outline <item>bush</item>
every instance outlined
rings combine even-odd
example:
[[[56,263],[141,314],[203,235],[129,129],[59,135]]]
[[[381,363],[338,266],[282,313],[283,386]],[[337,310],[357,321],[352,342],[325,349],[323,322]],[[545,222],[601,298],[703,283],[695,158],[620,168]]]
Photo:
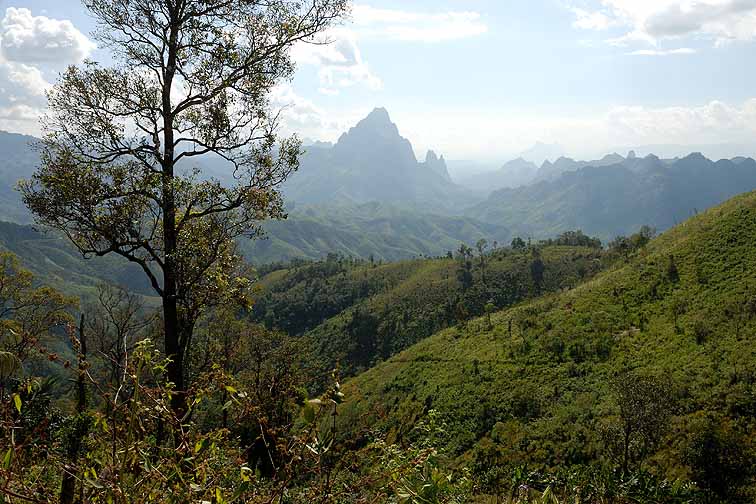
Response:
[[[754,484],[755,455],[753,447],[750,445],[748,437],[738,431],[731,425],[710,420],[700,431],[695,434],[686,454],[687,461],[691,468],[693,479],[705,493],[707,502],[731,504],[753,502],[754,494],[749,486]]]

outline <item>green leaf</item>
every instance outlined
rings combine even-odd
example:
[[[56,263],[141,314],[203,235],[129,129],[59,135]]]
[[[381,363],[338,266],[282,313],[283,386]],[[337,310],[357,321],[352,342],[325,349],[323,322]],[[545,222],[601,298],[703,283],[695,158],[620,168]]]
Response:
[[[19,414],[20,413],[21,413],[22,402],[21,398],[19,394],[14,394],[13,399],[15,407]]]
[[[21,362],[19,358],[12,353],[5,351],[0,351],[0,377],[9,377],[13,375],[21,369]]]
[[[315,420],[315,412],[311,405],[307,405],[304,409],[304,417],[306,422],[312,424]]]
[[[10,467],[11,462],[13,454],[13,448],[9,447],[3,459],[3,468],[5,469],[9,469]]]

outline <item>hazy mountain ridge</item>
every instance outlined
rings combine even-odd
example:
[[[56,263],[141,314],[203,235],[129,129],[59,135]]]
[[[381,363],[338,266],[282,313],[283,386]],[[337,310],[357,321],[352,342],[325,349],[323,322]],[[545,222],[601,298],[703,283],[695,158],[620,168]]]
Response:
[[[358,194],[350,184],[350,175],[344,175],[344,185],[338,186],[340,170],[330,163],[332,146],[320,143],[306,148],[303,167],[293,180],[295,191],[313,195],[302,199],[318,202],[310,205],[292,201],[289,220],[265,223],[268,239],[254,242],[242,241],[242,249],[250,262],[257,264],[297,258],[318,259],[332,252],[348,256],[373,257],[383,260],[395,260],[427,255],[443,255],[449,250],[456,250],[461,243],[473,244],[481,238],[505,241],[511,236],[502,225],[478,222],[467,217],[434,215],[429,210],[410,203],[417,192],[403,191],[409,185],[402,179],[404,170],[415,170],[414,180],[429,187],[428,198],[436,198],[440,203],[451,204],[450,195],[465,193],[451,182],[444,158],[430,151],[424,163],[418,163],[408,141],[398,136],[398,129],[389,121],[387,113],[378,111],[342,137],[338,157],[346,167],[351,159],[356,165],[354,181],[368,180],[365,191]],[[27,225],[32,219],[15,187],[19,178],[31,178],[40,160],[31,147],[36,138],[0,132],[0,153],[5,161],[0,164],[0,226],[6,226],[4,220]],[[366,167],[360,163],[360,145],[391,149],[387,155],[385,171],[377,161]],[[220,160],[202,159],[205,176],[226,180],[229,170]],[[50,251],[48,237],[36,233],[30,228],[19,227],[31,233],[27,238],[27,245],[47,243],[38,250]],[[379,179],[382,172],[393,173],[383,184],[385,201],[377,202],[368,191],[382,184]],[[28,266],[45,277],[55,269],[47,269],[42,261],[37,261]],[[24,256],[24,247],[17,249],[6,247]],[[5,244],[6,235],[0,234],[0,247]],[[331,191],[332,197],[316,192],[320,190]],[[78,278],[71,283],[92,283]],[[299,176],[303,186],[296,186]],[[465,202],[474,202],[465,195]],[[77,254],[71,249],[66,255]],[[288,185],[283,192],[288,195]]]
[[[466,177],[460,177],[459,184],[481,193],[488,194],[498,189],[518,187],[532,183],[536,176],[539,170],[537,165],[520,157],[508,162],[498,170],[476,174]]]
[[[21,223],[30,223],[32,219],[30,214],[21,201],[21,196],[15,189],[19,179],[30,177],[34,173],[40,158],[33,149],[33,144],[39,140],[33,137],[0,131],[0,220],[11,221]]]
[[[500,170],[474,175],[466,180],[467,189],[453,182],[444,156],[429,150],[423,162],[417,161],[411,143],[403,137],[385,109],[377,109],[343,135],[336,144],[310,143],[301,159],[301,168],[282,187],[290,212],[290,221],[266,223],[270,239],[243,247],[250,261],[260,263],[298,257],[315,259],[331,253],[393,260],[424,255],[439,255],[464,243],[471,245],[480,238],[505,242],[515,235],[549,238],[567,230],[581,229],[606,241],[620,234],[629,234],[646,224],[662,230],[735,195],[756,188],[756,161],[744,157],[714,162],[697,153],[680,159],[663,160],[655,156],[637,157],[633,151],[626,158],[615,153],[594,161],[578,161],[565,157],[545,162],[539,167],[521,157],[508,163]],[[31,219],[15,187],[18,179],[32,176],[39,156],[29,147],[34,138],[0,132],[0,152],[5,160],[0,166],[0,220],[28,223]],[[224,180],[227,170],[217,162],[202,159],[206,174]]]
[[[607,166],[588,165],[564,172],[557,177],[517,189],[505,189],[494,192],[486,201],[471,208],[466,214],[474,218],[507,226],[515,233],[541,238],[549,237],[564,231],[577,228],[606,240],[618,235],[631,233],[645,224],[664,230],[700,211],[720,203],[733,196],[756,188],[756,161],[748,158],[713,162],[700,154],[691,154],[685,158],[666,162],[655,156],[642,158],[632,157],[620,163]],[[557,164],[574,167],[580,164],[566,160]]]

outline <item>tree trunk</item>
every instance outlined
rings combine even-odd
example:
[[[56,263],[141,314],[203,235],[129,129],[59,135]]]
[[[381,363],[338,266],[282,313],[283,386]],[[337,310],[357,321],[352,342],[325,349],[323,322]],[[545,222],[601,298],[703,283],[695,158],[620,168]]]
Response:
[[[623,476],[627,476],[628,471],[629,467],[629,461],[630,439],[631,433],[629,429],[625,429],[624,438],[624,452],[623,465],[622,472]]]
[[[175,159],[172,99],[171,90],[176,68],[178,32],[179,28],[174,21],[170,31],[167,63],[164,72],[164,80],[162,90],[163,123],[164,135],[164,148],[162,165],[163,232],[164,245],[163,290],[163,304],[165,353],[171,360],[167,369],[168,378],[176,388],[171,403],[174,414],[182,419],[186,412],[186,405],[183,358],[185,349],[181,346],[181,334],[178,315],[176,265],[176,254],[178,246],[175,193],[173,185]],[[175,19],[175,12],[171,13]]]
[[[75,443],[68,454],[68,460],[64,467],[62,478],[60,496],[59,500],[60,504],[70,504],[74,503],[77,477],[77,464],[82,442],[81,436],[73,442]],[[77,389],[77,405],[76,410],[79,415],[83,415],[86,407],[86,392],[85,381],[87,349],[84,328],[84,313],[81,314],[79,329],[79,346]]]
[[[172,397],[171,405],[175,415],[179,418],[183,417],[186,411],[186,404],[184,375],[183,350],[180,344],[180,334],[178,326],[178,312],[175,291],[175,282],[169,279],[169,276],[166,271],[165,278],[165,284],[174,283],[173,294],[166,288],[163,303],[165,349],[165,353],[171,360],[167,368],[168,380],[174,384],[174,394]]]

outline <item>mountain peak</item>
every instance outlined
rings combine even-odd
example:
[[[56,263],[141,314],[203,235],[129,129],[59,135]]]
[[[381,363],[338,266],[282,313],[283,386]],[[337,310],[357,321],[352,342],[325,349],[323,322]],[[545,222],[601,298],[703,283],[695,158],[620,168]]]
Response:
[[[356,135],[361,137],[366,136],[374,137],[379,136],[385,139],[389,139],[396,140],[400,138],[398,127],[392,122],[388,112],[385,108],[376,108],[346,133],[342,137],[339,142],[348,137]]]
[[[683,158],[683,161],[694,162],[692,161],[703,162],[710,161],[709,159],[704,156],[701,152],[694,152]]]
[[[393,124],[387,109],[382,107],[378,107],[372,110],[363,121],[364,121],[376,124],[382,123],[385,124]]]
[[[446,181],[451,181],[451,178],[448,172],[447,166],[443,155],[439,156],[432,150],[428,150],[425,160],[424,164],[434,172],[439,175],[443,177]]]
[[[347,144],[352,146],[347,149],[355,150],[355,152],[361,148],[384,148],[389,145],[407,144],[402,146],[403,150],[411,149],[409,142],[400,136],[397,125],[392,122],[386,108],[376,108],[367,116],[350,129],[340,137],[336,145],[337,149],[346,148]],[[380,145],[384,147],[377,147]]]

